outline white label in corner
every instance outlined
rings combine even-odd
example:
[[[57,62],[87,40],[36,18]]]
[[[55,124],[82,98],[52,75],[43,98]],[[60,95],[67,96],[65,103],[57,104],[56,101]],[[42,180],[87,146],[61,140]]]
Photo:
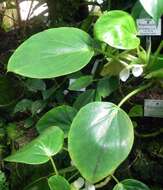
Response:
[[[146,19],[137,19],[137,23],[138,31],[140,32],[138,32],[140,36],[160,36],[161,34],[161,19],[159,19],[158,24],[152,19],[148,18],[144,18]]]
[[[149,117],[154,117],[163,118],[163,100],[146,99],[145,99],[144,104],[144,116]]]

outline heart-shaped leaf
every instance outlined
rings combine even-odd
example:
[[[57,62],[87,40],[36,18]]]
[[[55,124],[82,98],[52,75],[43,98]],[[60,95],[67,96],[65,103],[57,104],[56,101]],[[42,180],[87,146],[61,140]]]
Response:
[[[31,142],[18,151],[14,154],[4,159],[6,160],[4,161],[15,162],[30,164],[40,164],[44,163],[48,161],[50,157],[58,153],[61,149],[63,145],[64,138],[64,134],[62,130],[60,128],[53,126],[45,130],[41,135]]]
[[[21,75],[28,77],[35,78],[50,78],[68,74],[79,70],[88,64],[94,53],[93,48],[93,42],[90,36],[85,32],[79,29],[71,27],[60,27],[62,28],[49,29],[34,35],[23,43],[15,52],[12,56],[9,61],[8,67],[8,71],[14,72]]]
[[[123,11],[116,10],[114,11],[104,12],[104,14],[99,18],[95,24],[94,29],[94,34],[97,39],[106,43],[113,47],[120,49],[134,49],[138,47],[140,43],[140,42],[139,38],[136,37],[137,33],[136,26],[134,20],[128,13]]]
[[[68,147],[71,158],[73,160],[74,164],[79,170],[81,173],[89,182],[94,183],[99,181],[113,172],[127,157],[132,147],[133,143],[134,135],[132,122],[126,113],[121,109],[117,106],[112,103],[102,102],[93,102],[95,103],[90,103],[83,107],[78,113],[74,119],[71,126],[68,138]]]
[[[46,129],[51,126],[57,126],[61,128],[64,132],[66,137],[67,137],[68,132],[73,119],[75,116],[77,112],[75,108],[65,105],[64,105],[52,109],[43,115],[38,122],[37,121],[36,127],[39,133],[41,133]]]
[[[48,183],[50,188],[50,190],[70,190],[70,185],[67,180],[63,177],[61,176],[56,175],[54,176],[53,176],[48,179]]]
[[[114,187],[113,190],[150,190],[145,184],[137,180],[131,179],[127,179],[122,181]]]
[[[158,20],[161,16],[163,13],[163,1],[161,0],[147,0],[149,1],[145,0],[140,0],[141,3],[144,8],[149,15],[153,17],[154,20],[158,21]]]

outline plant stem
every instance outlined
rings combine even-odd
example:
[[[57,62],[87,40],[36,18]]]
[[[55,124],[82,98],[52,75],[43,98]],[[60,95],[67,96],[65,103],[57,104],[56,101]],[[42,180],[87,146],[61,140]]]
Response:
[[[79,171],[76,172],[67,180],[70,181],[79,174]]]
[[[117,184],[120,183],[118,179],[113,175],[110,176],[115,180],[115,181]]]
[[[162,132],[163,134],[163,129],[159,129],[161,130],[151,133],[145,134],[139,134],[139,133],[135,131],[135,135],[138,137],[142,138],[146,138],[155,137],[161,134]]]
[[[152,82],[145,85],[141,86],[130,93],[122,99],[118,105],[120,107],[129,99],[133,96],[142,91],[143,91],[151,86],[153,83]]]
[[[157,57],[162,49],[163,47],[163,40],[162,40],[155,53],[154,56],[152,63],[154,63],[156,61]]]
[[[56,175],[59,175],[58,171],[54,162],[53,158],[50,156],[49,158],[53,167],[54,171]]]
[[[155,53],[156,58],[162,49],[163,47],[163,40],[162,40]]]
[[[111,179],[111,178],[110,174],[106,179],[105,177],[105,180],[100,183],[96,184],[95,187],[96,188],[101,188],[108,184],[108,183]]]

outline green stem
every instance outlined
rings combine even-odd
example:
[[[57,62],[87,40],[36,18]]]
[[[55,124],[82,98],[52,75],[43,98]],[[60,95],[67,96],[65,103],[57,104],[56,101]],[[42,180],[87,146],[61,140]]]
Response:
[[[135,135],[138,137],[142,138],[146,138],[155,137],[161,134],[162,132],[163,134],[163,129],[159,129],[161,130],[151,133],[147,134],[139,134],[139,133],[135,131]]]
[[[108,183],[111,179],[111,178],[110,174],[106,179],[105,177],[105,180],[95,185],[95,188],[101,188],[108,184]]]
[[[113,175],[110,176],[115,180],[115,181],[117,184],[120,183],[118,179]]]
[[[153,64],[156,60],[159,54],[163,47],[163,42],[162,40],[156,51],[154,55],[154,57],[152,62]]]
[[[59,170],[60,175],[61,174],[64,174],[68,172],[72,172],[76,170],[77,169],[73,166],[69,166],[69,167]]]
[[[149,83],[145,85],[141,86],[130,93],[122,99],[118,105],[120,107],[128,100],[133,96],[142,91],[143,91],[148,88],[152,85],[152,81],[151,83]]]
[[[44,179],[46,179],[50,177],[51,176],[55,175],[56,173],[57,172],[53,173],[50,173],[49,175],[41,177],[37,179],[28,185],[27,184],[26,188],[29,187],[34,184]],[[64,174],[70,172],[72,172],[76,170],[76,168],[72,166],[59,170],[60,175],[61,174]]]
[[[51,157],[49,157],[50,160],[53,167],[54,171],[56,175],[59,175],[58,171],[54,162],[53,158]]]
[[[67,180],[70,181],[79,174],[79,171],[76,172]]]

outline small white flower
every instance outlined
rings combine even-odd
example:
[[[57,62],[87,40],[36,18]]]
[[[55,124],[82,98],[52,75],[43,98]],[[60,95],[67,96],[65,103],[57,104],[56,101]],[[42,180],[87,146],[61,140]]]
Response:
[[[98,5],[99,4],[102,4],[103,2],[103,0],[97,0]]]
[[[122,70],[119,75],[119,76],[122,82],[123,80],[123,82],[127,81],[128,77],[129,79],[130,73],[130,69],[126,67],[127,68],[122,69]]]
[[[63,93],[65,95],[66,95],[70,92],[68,90],[64,90]]]
[[[86,182],[85,185],[85,190],[95,190],[95,186],[91,184],[88,182]]]
[[[81,177],[80,177],[75,181],[73,183],[74,187],[78,189],[80,189],[82,186],[83,188],[83,186],[85,182],[83,178]]]
[[[139,77],[143,72],[143,68],[142,65],[135,64],[132,69],[132,73],[135,77]]]

